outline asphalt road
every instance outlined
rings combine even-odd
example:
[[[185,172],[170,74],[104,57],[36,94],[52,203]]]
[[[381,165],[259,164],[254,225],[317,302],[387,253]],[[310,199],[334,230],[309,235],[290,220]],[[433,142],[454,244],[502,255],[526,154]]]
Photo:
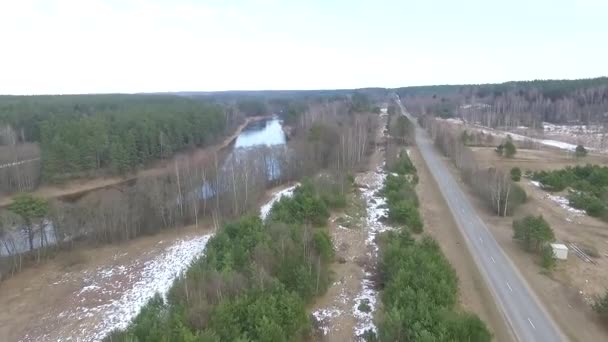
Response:
[[[475,210],[439,155],[428,135],[424,130],[416,125],[416,141],[421,154],[438,185],[477,264],[515,336],[520,341],[541,341],[554,342],[567,340],[513,264],[507,257]],[[414,119],[409,115],[397,97],[397,103],[400,107],[402,114],[407,116],[415,123]]]

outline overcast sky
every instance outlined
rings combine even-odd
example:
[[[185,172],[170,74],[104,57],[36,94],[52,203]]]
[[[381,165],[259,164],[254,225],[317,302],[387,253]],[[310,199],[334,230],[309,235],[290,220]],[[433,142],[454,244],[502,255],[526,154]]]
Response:
[[[250,89],[313,89],[404,86],[413,85],[499,82],[513,80],[559,78],[583,78],[608,75],[608,0],[443,0],[398,0],[394,1],[320,0],[293,1],[285,0],[198,0],[45,0],[1,0],[0,6],[0,94],[36,94],[120,92],[195,91]]]

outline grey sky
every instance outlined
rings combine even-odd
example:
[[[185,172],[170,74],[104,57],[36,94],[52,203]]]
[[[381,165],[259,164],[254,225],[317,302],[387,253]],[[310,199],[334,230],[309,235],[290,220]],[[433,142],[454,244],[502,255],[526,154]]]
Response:
[[[608,75],[608,1],[597,0],[423,1],[316,1],[243,0],[239,1],[161,1],[127,0],[121,1],[79,0],[36,1],[21,0],[0,2],[0,38],[3,48],[0,54],[0,94],[179,91],[186,90],[350,88],[375,86],[390,87],[431,84],[499,82],[510,80],[545,78],[578,78]]]

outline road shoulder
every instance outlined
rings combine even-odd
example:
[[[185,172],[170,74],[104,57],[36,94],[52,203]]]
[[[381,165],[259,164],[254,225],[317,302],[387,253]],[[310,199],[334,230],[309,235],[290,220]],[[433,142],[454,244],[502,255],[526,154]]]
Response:
[[[424,161],[417,148],[410,147],[410,157],[418,171],[419,183],[417,187],[417,192],[421,202],[421,212],[425,225],[426,232],[434,238],[440,245],[445,255],[449,259],[459,278],[459,299],[461,307],[466,310],[474,312],[486,323],[492,332],[496,341],[514,341],[508,329],[503,318],[472,257],[436,182],[430,173]]]

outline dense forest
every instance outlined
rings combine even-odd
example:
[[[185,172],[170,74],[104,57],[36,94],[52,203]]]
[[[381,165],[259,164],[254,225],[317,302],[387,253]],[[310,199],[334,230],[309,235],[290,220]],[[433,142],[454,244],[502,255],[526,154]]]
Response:
[[[322,91],[293,91],[193,93],[124,95],[0,96],[0,173],[3,177],[0,183],[0,192],[29,191],[35,189],[41,182],[54,183],[74,178],[125,174],[146,166],[154,161],[171,157],[176,152],[195,147],[202,147],[214,142],[241,123],[245,117],[278,114],[290,125],[295,126],[295,121],[311,104],[321,106],[331,102],[345,103],[347,111],[360,112],[371,111],[371,103],[387,92],[381,89],[368,89],[354,92],[350,90]]]
[[[542,80],[509,82],[497,84],[462,85],[446,85],[398,88],[396,92],[405,102],[409,110],[417,114],[432,114],[444,117],[459,117],[470,122],[477,122],[490,127],[516,127],[522,125],[534,128],[542,128],[542,122],[593,124],[605,127],[608,120],[608,77],[573,80]]]
[[[108,170],[116,174],[122,174],[157,159],[166,158],[187,147],[204,146],[221,136],[230,122],[223,108],[217,105],[174,96],[130,95],[73,95],[67,96],[0,97],[0,123],[4,128],[3,143],[17,145],[25,143],[38,143],[41,149],[42,169],[43,178],[51,182],[84,175],[94,175],[97,170]]]

